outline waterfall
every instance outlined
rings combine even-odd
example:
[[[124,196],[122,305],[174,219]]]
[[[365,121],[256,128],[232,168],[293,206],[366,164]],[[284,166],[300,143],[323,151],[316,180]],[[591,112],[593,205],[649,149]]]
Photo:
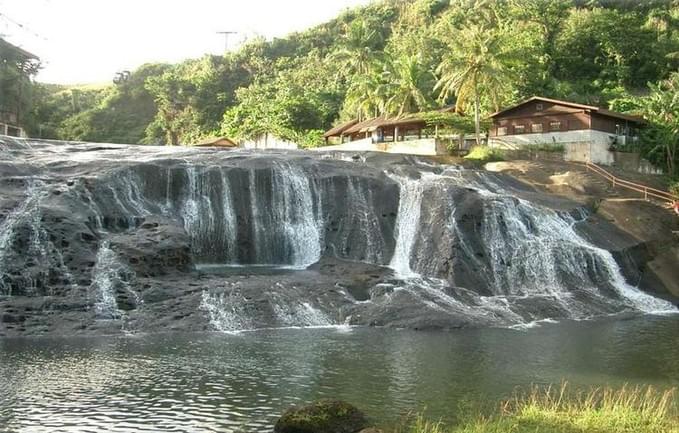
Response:
[[[600,297],[607,295],[603,291],[608,284],[623,301],[642,311],[653,311],[670,307],[668,303],[644,294],[626,283],[617,264],[610,252],[592,245],[574,231],[575,220],[570,215],[560,215],[550,209],[539,209],[522,200],[506,196],[495,196],[484,201],[484,237],[486,250],[491,260],[492,274],[494,278],[495,293],[502,295],[550,295],[566,305],[574,306],[571,298],[574,289],[589,292],[591,296]]]
[[[251,211],[251,227],[257,264],[281,264],[299,267],[306,267],[320,259],[321,251],[321,238],[318,219],[314,212],[314,201],[309,180],[305,173],[290,164],[276,163],[269,172],[261,172],[261,176],[270,174],[270,187],[268,191],[258,190],[260,177],[257,171],[251,170],[249,175]],[[261,177],[263,187],[265,178]]]
[[[119,320],[125,317],[125,313],[118,306],[117,298],[121,293],[130,296],[138,306],[141,302],[139,296],[132,287],[132,283],[134,280],[134,272],[120,261],[117,254],[111,249],[108,241],[103,241],[100,246],[96,256],[95,265],[92,272],[92,283],[90,289],[94,296],[94,304],[95,312],[98,318],[105,319]]]
[[[417,277],[420,275],[411,269],[410,262],[413,247],[420,224],[420,218],[422,197],[424,186],[424,179],[418,180],[392,175],[392,178],[396,179],[400,185],[399,204],[398,212],[395,227],[395,233],[396,241],[394,253],[389,265],[396,273],[400,278],[410,278]]]
[[[289,244],[292,265],[305,267],[319,261],[321,253],[321,240],[318,222],[313,210],[313,198],[309,178],[298,168],[289,164],[280,164],[274,172],[274,183],[276,187],[273,208],[276,208],[277,218],[281,223],[284,234],[284,238]]]
[[[212,199],[213,186],[206,172],[200,171],[196,166],[186,166],[186,173],[187,182],[180,214],[184,223],[185,230],[189,234],[193,251],[200,259],[221,257],[222,253],[221,249],[222,245],[217,245],[215,241],[218,234],[216,230],[218,215]]]
[[[28,185],[26,196],[22,202],[6,216],[5,220],[0,225],[0,294],[13,296],[13,287],[25,290],[28,295],[36,295],[40,289],[42,294],[53,295],[54,286],[50,282],[60,282],[65,285],[73,287],[74,279],[70,270],[65,264],[61,250],[55,245],[42,220],[41,202],[49,194],[44,183],[37,180],[31,180]],[[11,275],[7,268],[13,260],[23,260],[26,266],[20,275],[15,274]]]
[[[365,243],[365,250],[361,259],[366,262],[382,264],[385,260],[384,255],[385,244],[381,234],[379,219],[375,213],[373,203],[373,199],[371,191],[363,186],[359,178],[351,177],[347,177],[347,184],[348,200],[347,205],[351,218],[349,232],[355,231]],[[344,251],[352,250],[355,246],[348,243],[351,241],[357,241],[356,236],[345,236],[341,249]]]
[[[224,245],[226,252],[225,258],[228,263],[238,263],[237,242],[237,219],[233,203],[234,202],[233,193],[226,173],[222,170],[220,170],[222,210],[221,230],[221,234],[224,238]]]
[[[123,320],[141,304],[141,291],[148,303],[138,310],[149,317],[177,311],[177,326],[185,326],[197,306],[212,328],[227,332],[265,327],[332,326],[350,315],[354,323],[405,326],[506,326],[546,319],[579,319],[631,311],[655,312],[673,310],[669,303],[645,294],[626,282],[612,253],[596,246],[597,240],[616,232],[604,222],[597,224],[583,210],[566,201],[525,188],[505,176],[422,163],[392,155],[373,155],[353,162],[328,160],[314,154],[229,152],[117,147],[103,149],[85,144],[54,150],[55,146],[37,142],[30,147],[0,138],[0,145],[9,149],[0,159],[11,175],[2,178],[0,238],[0,292],[3,302],[20,304],[19,296],[52,296],[44,305],[80,305],[90,305],[97,318]],[[207,271],[212,265],[248,268]],[[265,269],[270,266],[292,268],[285,271]],[[129,258],[114,251],[130,252]],[[204,265],[202,273],[191,271]]]

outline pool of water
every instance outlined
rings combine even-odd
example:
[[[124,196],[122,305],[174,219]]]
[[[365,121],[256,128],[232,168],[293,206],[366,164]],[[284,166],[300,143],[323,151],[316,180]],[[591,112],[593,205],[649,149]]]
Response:
[[[669,387],[679,385],[679,315],[603,321],[548,324],[528,329],[484,329],[443,332],[421,332],[358,328],[269,330],[236,334],[176,334],[86,338],[32,338],[0,340],[0,432],[57,432],[61,431],[124,432],[151,431],[186,432],[270,431],[278,415],[291,405],[325,397],[345,399],[363,409],[374,420],[383,422],[397,419],[408,411],[425,409],[430,416],[451,420],[460,407],[493,402],[512,395],[516,387],[569,381],[575,386],[633,383]]]

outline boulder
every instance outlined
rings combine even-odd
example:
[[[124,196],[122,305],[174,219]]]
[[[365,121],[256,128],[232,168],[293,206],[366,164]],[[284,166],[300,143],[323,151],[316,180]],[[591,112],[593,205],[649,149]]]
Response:
[[[287,410],[275,424],[274,433],[356,433],[368,427],[368,422],[364,414],[355,407],[348,403],[336,400],[320,400],[301,407],[294,407]]]

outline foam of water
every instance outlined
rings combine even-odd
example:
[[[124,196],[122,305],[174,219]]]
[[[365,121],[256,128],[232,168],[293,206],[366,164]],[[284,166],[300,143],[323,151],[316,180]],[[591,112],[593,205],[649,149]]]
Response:
[[[203,290],[201,303],[199,308],[207,313],[209,321],[213,328],[217,331],[231,333],[254,328],[253,327],[251,320],[244,307],[244,303],[242,297],[233,289],[228,293],[214,294]]]
[[[103,241],[97,253],[95,265],[93,269],[93,277],[91,287],[94,297],[94,307],[97,317],[101,319],[118,320],[124,318],[125,313],[118,308],[116,297],[118,292],[122,291],[127,292],[134,299],[136,304],[141,304],[139,296],[133,289],[131,283],[134,278],[133,273],[129,268],[120,261],[118,255],[111,249],[108,241]]]
[[[395,271],[398,277],[403,278],[411,278],[420,276],[411,269],[410,262],[413,247],[419,227],[423,190],[425,184],[423,180],[416,180],[392,175],[392,178],[396,179],[400,185],[399,206],[395,228],[396,243],[394,252],[389,266]]]
[[[279,323],[285,327],[326,327],[334,325],[327,315],[317,308],[306,302],[299,302],[291,305],[282,303],[272,305],[273,309]]]

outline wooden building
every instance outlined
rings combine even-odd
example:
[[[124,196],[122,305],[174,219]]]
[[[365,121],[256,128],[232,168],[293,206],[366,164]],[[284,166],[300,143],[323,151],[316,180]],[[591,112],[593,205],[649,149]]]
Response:
[[[6,79],[0,81],[0,135],[5,135],[21,137],[25,137],[26,133],[23,127],[22,117],[29,107],[26,107],[22,97],[23,88],[37,71],[39,66],[39,58],[35,55],[0,38],[0,76],[7,75]],[[12,73],[4,73],[3,69],[13,69]]]
[[[327,131],[324,135],[326,146],[317,149],[324,150],[379,151],[397,153],[408,153],[425,155],[446,154],[447,149],[438,133],[438,126],[428,122],[424,113],[414,113],[396,117],[381,116],[361,121],[354,119],[339,125]],[[451,113],[455,111],[455,106],[436,110],[442,113]]]
[[[610,164],[614,160],[611,152],[615,147],[637,139],[638,131],[644,124],[644,120],[639,117],[615,112],[599,107],[540,97],[533,97],[518,104],[495,113],[491,115],[492,125],[489,135],[490,146],[513,149],[533,145],[546,145],[563,146],[569,160]]]

